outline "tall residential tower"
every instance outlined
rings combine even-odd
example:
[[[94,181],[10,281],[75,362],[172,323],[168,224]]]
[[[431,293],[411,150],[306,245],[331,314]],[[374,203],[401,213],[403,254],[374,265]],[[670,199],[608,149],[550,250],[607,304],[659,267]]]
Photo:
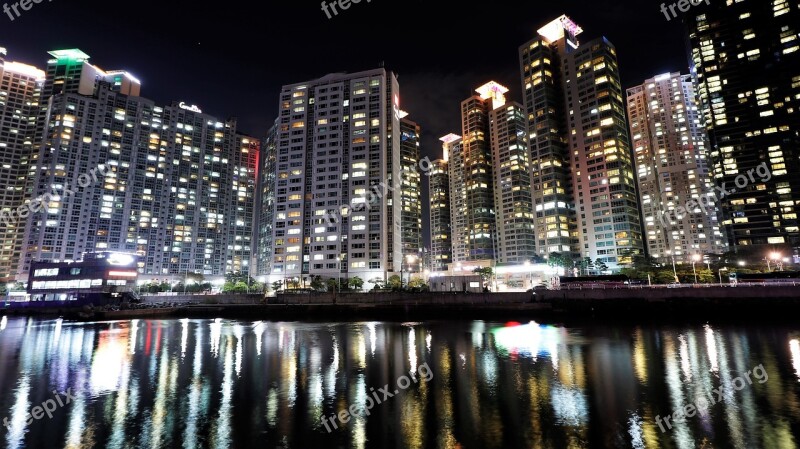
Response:
[[[278,129],[276,139],[277,163],[275,214],[270,282],[280,281],[296,285],[310,281],[312,276],[334,279],[360,278],[367,282],[377,278],[383,280],[402,270],[402,198],[401,115],[399,107],[399,85],[394,74],[382,68],[350,74],[331,74],[315,80],[284,86],[280,97]]]
[[[80,260],[85,252],[119,251],[139,254],[141,278],[181,281],[189,274],[196,273],[220,278],[230,272],[251,273],[256,168],[260,140],[239,133],[233,120],[224,122],[183,103],[161,106],[138,96],[138,83],[125,82],[136,78],[116,72],[103,72],[104,76],[95,76],[95,86],[72,83],[78,88],[57,89],[48,102],[43,142],[31,164],[33,187],[30,198],[40,204],[27,220],[20,274],[24,278],[32,260]],[[58,57],[49,67],[45,86],[71,85],[60,75]]]
[[[520,47],[521,72],[531,149],[531,170],[536,218],[537,249],[541,255],[566,252],[600,261],[613,270],[629,262],[633,255],[643,252],[642,232],[632,155],[615,47],[603,37],[581,44],[576,40],[582,29],[564,15],[538,29],[538,36]]]
[[[401,210],[401,242],[405,271],[412,273],[422,273],[423,256],[420,251],[423,247],[422,234],[421,174],[418,168],[420,163],[420,142],[421,126],[408,118],[406,112],[401,111],[401,118],[400,122],[401,132],[400,150],[402,175],[400,192]]]
[[[725,246],[717,218],[718,207],[717,192],[714,188],[708,168],[707,153],[707,137],[695,99],[693,86],[689,75],[671,73],[648,79],[641,85],[628,89],[628,111],[638,174],[639,189],[646,233],[648,252],[651,257],[690,261],[691,256],[722,252]]]
[[[460,136],[451,134],[440,139],[444,143],[443,158],[433,161],[433,166],[428,177],[428,187],[430,203],[430,228],[429,226],[431,249],[430,258],[431,262],[430,271],[435,272],[445,272],[453,259],[451,220],[450,178],[448,165],[449,155],[449,144],[460,139]]]
[[[5,48],[0,48],[0,283],[13,280],[20,257],[24,233],[26,214],[25,210],[28,173],[31,158],[38,148],[36,138],[36,128],[41,90],[45,77],[45,72],[32,66],[17,62],[5,61],[6,53]]]
[[[700,106],[711,142],[710,155],[715,183],[729,191],[736,190],[721,198],[721,219],[730,243],[737,249],[755,248],[763,258],[767,249],[779,244],[796,248],[800,245],[800,224],[797,213],[800,202],[800,115],[800,4],[785,0],[763,0],[759,1],[718,1],[693,7],[685,14],[692,73],[695,78]],[[766,164],[771,176],[752,175],[762,164]]]

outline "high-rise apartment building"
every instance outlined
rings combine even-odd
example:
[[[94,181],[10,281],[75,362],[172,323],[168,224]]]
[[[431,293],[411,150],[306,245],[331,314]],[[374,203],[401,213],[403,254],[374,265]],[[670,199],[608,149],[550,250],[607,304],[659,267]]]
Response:
[[[132,83],[133,77],[115,72],[94,77],[95,87],[62,75],[54,66],[74,67],[58,59],[49,66],[46,86],[78,86],[57,90],[49,100],[42,145],[31,165],[33,184],[31,200],[38,205],[27,220],[20,275],[25,276],[32,260],[80,260],[85,252],[116,250],[140,255],[140,271],[144,279],[180,280],[192,273],[218,277],[230,272],[251,273],[257,161],[260,150],[260,140],[236,132],[236,121],[220,121],[192,106],[183,103],[161,106],[138,96],[138,83]]]
[[[36,127],[41,91],[45,77],[45,72],[35,67],[17,62],[5,61],[7,51],[0,47],[0,283],[13,280],[20,257],[25,225],[25,216],[20,216],[18,207],[25,207],[28,169],[31,157],[36,147]]]
[[[402,175],[400,192],[401,210],[401,237],[402,255],[405,266],[404,271],[411,273],[422,273],[423,258],[421,252],[423,246],[422,235],[421,173],[419,168],[420,160],[420,141],[421,127],[415,122],[407,118],[406,113],[402,110],[400,124],[401,130],[400,141],[400,150]]]
[[[383,280],[402,270],[402,198],[401,115],[399,107],[399,85],[394,74],[382,68],[350,74],[331,74],[315,80],[284,86],[281,92],[276,147],[277,154],[275,216],[273,231],[273,256],[270,280],[297,284],[309,281],[311,276],[338,279],[358,277],[367,282],[377,278]]]
[[[466,230],[467,226],[468,200],[466,187],[464,183],[466,166],[463,142],[462,137],[451,133],[442,139],[447,162],[450,205],[450,220],[451,262],[460,262],[469,260],[470,256]]]
[[[738,249],[761,245],[800,246],[800,227],[797,214],[800,199],[800,98],[800,5],[786,0],[764,0],[758,1],[712,2],[694,7],[687,13],[685,21],[691,58],[691,72],[695,79],[700,106],[711,143],[710,153],[715,183],[730,193],[720,198],[722,223],[730,243]],[[762,164],[766,164],[771,176],[752,175]]]
[[[431,248],[430,253],[430,271],[435,272],[445,272],[452,261],[451,217],[450,180],[448,164],[448,147],[451,142],[458,140],[460,136],[452,134],[439,139],[444,143],[443,159],[434,160],[428,176],[428,185],[430,208],[430,228],[429,226]]]
[[[258,192],[256,204],[258,205],[256,231],[257,232],[255,253],[256,259],[256,274],[264,279],[271,273],[271,267],[273,252],[273,228],[275,215],[277,151],[277,132],[278,126],[277,119],[268,132],[262,144],[259,167],[259,179]]]
[[[536,256],[533,222],[528,142],[526,132],[527,122],[521,104],[506,101],[507,88],[491,80],[475,90],[477,94],[462,102],[462,136],[451,134],[442,138],[449,172],[452,252],[452,261],[457,263],[469,261],[515,264],[533,260]]]
[[[635,155],[640,195],[648,253],[651,257],[690,261],[691,256],[718,253],[724,250],[725,246],[717,218],[718,207],[717,194],[710,175],[707,158],[707,135],[696,103],[694,89],[690,76],[677,73],[668,73],[646,80],[643,84],[627,90],[628,111],[633,146]]]
[[[477,94],[461,102],[462,137],[458,145],[452,145],[449,151],[452,160],[450,177],[451,181],[451,199],[456,203],[452,210],[459,215],[452,224],[454,249],[453,256],[455,262],[486,260],[495,260],[495,247],[496,223],[493,187],[492,158],[489,124],[491,111],[505,103],[504,95],[508,90],[493,81],[475,90]]]
[[[523,264],[527,261],[532,263],[536,258],[533,203],[532,198],[527,129],[527,121],[523,106],[515,102],[509,102],[494,109],[489,115],[494,182],[494,188],[496,219],[496,262],[503,264]]]
[[[620,84],[615,47],[603,37],[581,44],[576,38],[583,30],[566,16],[561,16],[538,30],[538,36],[520,47],[520,62],[531,153],[531,171],[536,219],[537,251],[542,255],[558,252],[598,259],[612,269],[629,262],[634,254],[643,252],[641,221],[622,89]]]

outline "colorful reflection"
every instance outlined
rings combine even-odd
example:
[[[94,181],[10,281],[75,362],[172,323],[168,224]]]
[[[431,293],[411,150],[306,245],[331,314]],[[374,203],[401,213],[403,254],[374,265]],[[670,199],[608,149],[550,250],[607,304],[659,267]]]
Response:
[[[561,327],[532,322],[330,323],[284,323],[223,320],[143,320],[91,323],[0,317],[0,422],[0,447],[15,448],[340,448],[580,448],[589,447],[676,448],[796,448],[800,425],[800,333],[795,329],[715,327]],[[353,407],[363,410],[372,392],[389,384],[394,390],[398,379],[425,364],[434,372],[430,382],[419,382],[328,434],[320,419]],[[662,433],[655,420],[710,395],[720,388],[727,392],[715,406]],[[54,394],[71,389],[76,400],[39,420],[30,420],[27,414]],[[761,364],[770,378],[735,392],[735,380]]]

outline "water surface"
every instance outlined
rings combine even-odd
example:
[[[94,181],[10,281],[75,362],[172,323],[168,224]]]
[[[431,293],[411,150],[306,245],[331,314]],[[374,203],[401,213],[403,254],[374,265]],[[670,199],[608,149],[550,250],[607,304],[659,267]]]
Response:
[[[0,448],[221,448],[587,448],[796,448],[800,428],[800,327],[746,326],[597,326],[563,327],[530,322],[508,323],[473,321],[407,323],[285,323],[220,320],[140,320],[92,323],[1,317],[0,332]],[[699,414],[669,427],[655,420],[712,397],[715,403]],[[32,409],[67,391],[75,399],[37,420],[26,417]],[[337,414],[353,406],[356,413],[346,424],[323,424],[321,417]],[[393,395],[377,404],[380,388]],[[718,403],[714,389],[724,393]]]

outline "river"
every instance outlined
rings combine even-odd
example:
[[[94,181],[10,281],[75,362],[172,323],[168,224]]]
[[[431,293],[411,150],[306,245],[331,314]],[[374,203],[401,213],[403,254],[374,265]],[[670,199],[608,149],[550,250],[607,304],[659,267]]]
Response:
[[[440,321],[400,323],[386,322],[330,323],[217,320],[139,320],[91,323],[0,316],[0,447],[10,448],[121,449],[194,448],[453,448],[796,448],[800,437],[800,327],[757,325],[551,325],[533,322]]]

